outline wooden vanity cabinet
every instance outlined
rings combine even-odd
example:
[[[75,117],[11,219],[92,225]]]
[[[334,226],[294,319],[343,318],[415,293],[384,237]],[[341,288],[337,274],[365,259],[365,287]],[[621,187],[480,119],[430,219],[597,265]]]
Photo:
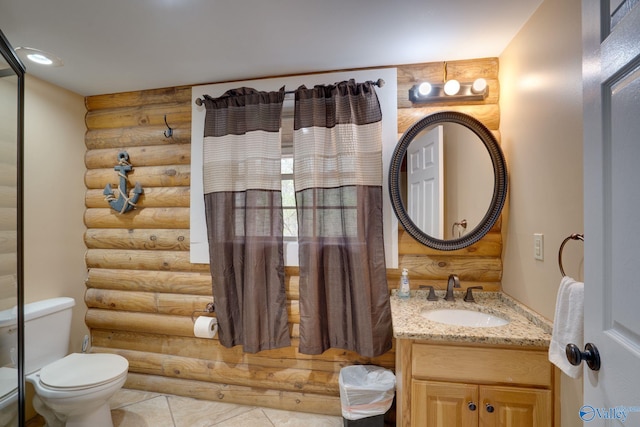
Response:
[[[521,348],[433,344],[405,339],[398,341],[396,373],[398,384],[397,388],[398,426],[409,427],[493,427],[504,426],[533,427],[552,427],[557,416],[554,406],[555,398],[555,370],[548,360],[546,349],[525,349]]]

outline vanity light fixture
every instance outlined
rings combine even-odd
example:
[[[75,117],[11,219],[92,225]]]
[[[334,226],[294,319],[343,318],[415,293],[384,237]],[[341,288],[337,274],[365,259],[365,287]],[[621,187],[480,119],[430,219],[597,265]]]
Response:
[[[63,65],[63,60],[53,54],[37,49],[26,47],[16,47],[15,50],[19,57],[25,60],[25,59],[37,64],[52,67],[59,67]]]
[[[471,101],[484,100],[488,95],[488,86],[485,78],[479,78],[472,82],[461,82],[455,79],[447,79],[447,65],[445,61],[444,66],[444,74],[443,83],[437,83],[421,82],[416,84],[409,89],[409,98],[412,103],[446,102],[454,100],[459,101]]]
[[[489,91],[487,83],[485,79],[477,79],[473,82],[459,82],[456,80],[450,80],[443,84],[430,84],[431,90],[425,94],[418,88],[426,82],[423,82],[415,85],[409,89],[409,98],[412,103],[423,103],[444,102],[456,100],[457,101],[480,101],[486,99]]]

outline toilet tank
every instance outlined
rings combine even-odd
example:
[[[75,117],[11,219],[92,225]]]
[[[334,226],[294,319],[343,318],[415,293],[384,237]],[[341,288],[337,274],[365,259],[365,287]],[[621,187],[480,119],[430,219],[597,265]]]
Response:
[[[0,311],[0,367],[11,367],[16,366],[17,361],[16,357],[17,339],[17,312],[15,307]]]
[[[69,346],[72,314],[72,308],[75,304],[75,300],[68,297],[58,297],[25,304],[24,309],[24,343],[25,373],[30,374],[52,362],[62,358],[67,355]]]

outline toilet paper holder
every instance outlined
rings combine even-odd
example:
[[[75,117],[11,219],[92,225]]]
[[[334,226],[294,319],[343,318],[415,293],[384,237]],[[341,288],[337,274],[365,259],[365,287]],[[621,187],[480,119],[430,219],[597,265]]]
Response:
[[[193,323],[195,324],[196,317],[196,313],[214,313],[215,311],[215,306],[213,302],[211,302],[206,305],[204,310],[194,310],[192,313],[191,318]]]

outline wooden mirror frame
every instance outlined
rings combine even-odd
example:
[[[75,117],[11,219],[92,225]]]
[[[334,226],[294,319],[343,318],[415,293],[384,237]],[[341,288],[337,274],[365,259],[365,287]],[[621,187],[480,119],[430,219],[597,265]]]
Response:
[[[506,164],[503,153],[496,139],[490,130],[475,118],[463,113],[451,111],[444,111],[429,115],[417,121],[402,135],[393,153],[389,170],[389,191],[393,209],[398,219],[406,231],[419,242],[433,249],[448,251],[462,249],[475,243],[485,236],[499,218],[506,199],[508,182]],[[400,188],[400,169],[409,145],[418,134],[428,127],[443,123],[456,123],[466,127],[478,136],[488,151],[492,162],[494,174],[494,186],[492,198],[489,208],[483,218],[477,226],[464,236],[448,240],[437,239],[427,234],[419,228],[409,217],[402,200]]]

